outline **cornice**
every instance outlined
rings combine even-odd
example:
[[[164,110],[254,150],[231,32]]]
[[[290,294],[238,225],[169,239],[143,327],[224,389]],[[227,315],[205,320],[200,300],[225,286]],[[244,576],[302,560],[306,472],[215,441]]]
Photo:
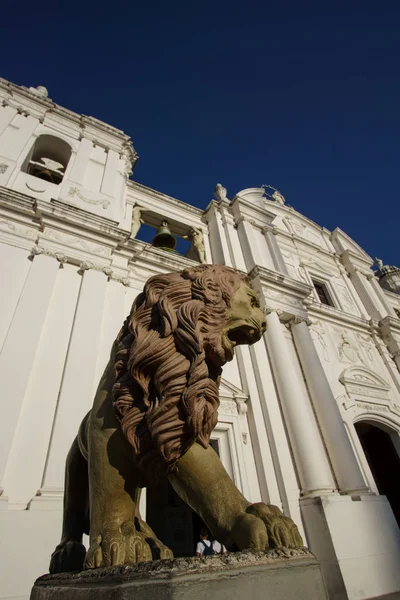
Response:
[[[388,316],[384,317],[379,323],[381,330],[386,332],[392,329],[395,330],[396,333],[400,333],[400,320],[396,318],[392,317],[388,315]]]
[[[389,298],[390,299],[395,301],[396,307],[400,304],[400,298],[399,294],[390,291],[384,288],[381,288],[385,295],[387,295]],[[379,284],[379,281],[378,282]]]
[[[128,193],[136,191],[146,195],[150,196],[159,201],[161,200],[162,202],[174,205],[200,218],[202,217],[204,212],[203,210],[188,204],[183,201],[177,199],[132,180],[128,180],[127,183]],[[128,196],[128,203],[132,205],[137,201],[133,198]]]
[[[4,216],[13,220],[19,220],[22,224],[30,226],[34,225],[42,232],[47,228],[53,228],[70,235],[82,235],[88,239],[114,247],[126,241],[129,236],[129,232],[118,227],[117,223],[108,219],[53,199],[50,203],[1,187],[0,192],[0,209]]]
[[[330,306],[321,304],[314,301],[308,305],[308,313],[311,318],[317,318],[323,321],[337,325],[344,324],[357,329],[370,331],[372,327],[378,328],[378,322],[372,321],[368,319],[349,314]]]
[[[274,284],[274,287],[280,287],[282,291],[286,290],[301,299],[305,299],[313,290],[312,286],[294,279],[288,276],[261,266],[255,266],[249,273],[250,280],[256,277],[259,277],[261,285],[267,285]]]
[[[111,147],[118,152],[122,152],[126,151],[132,164],[134,165],[138,157],[137,153],[132,145],[131,138],[121,130],[94,117],[75,113],[57,104],[49,98],[41,97],[34,93],[24,86],[19,86],[4,79],[0,79],[0,92],[3,91],[3,105],[8,105],[25,114],[34,116],[43,122],[47,118],[51,119],[53,115],[65,120],[79,128],[81,134],[94,142],[107,148]],[[7,95],[4,99],[4,91]]]

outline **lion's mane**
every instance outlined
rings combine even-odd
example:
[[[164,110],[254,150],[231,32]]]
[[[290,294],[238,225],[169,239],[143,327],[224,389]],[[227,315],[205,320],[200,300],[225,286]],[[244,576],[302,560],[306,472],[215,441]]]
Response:
[[[150,471],[153,478],[169,471],[195,441],[207,448],[211,432],[217,423],[219,402],[218,391],[222,366],[226,360],[221,333],[232,298],[242,282],[249,283],[247,277],[230,268],[219,265],[202,265],[182,272],[154,276],[148,280],[142,293],[137,297],[117,339],[116,376],[113,392],[113,404],[123,432],[133,449],[136,463],[144,475]]]

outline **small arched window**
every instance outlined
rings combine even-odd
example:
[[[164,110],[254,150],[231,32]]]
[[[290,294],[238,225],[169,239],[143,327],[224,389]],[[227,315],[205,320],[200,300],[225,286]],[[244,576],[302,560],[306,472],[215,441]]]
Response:
[[[58,185],[62,180],[71,155],[71,148],[68,143],[61,139],[51,135],[42,135],[37,138],[22,167],[22,171],[31,175]]]

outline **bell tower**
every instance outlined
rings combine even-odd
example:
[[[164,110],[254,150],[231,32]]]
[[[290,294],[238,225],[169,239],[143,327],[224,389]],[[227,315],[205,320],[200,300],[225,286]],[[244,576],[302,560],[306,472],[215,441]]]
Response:
[[[0,78],[0,185],[27,195],[50,202],[62,202],[111,220],[119,224],[123,221],[125,213],[125,182],[132,172],[137,156],[129,137],[119,130],[92,117],[78,115],[54,103],[49,97],[46,87],[29,88],[18,86]]]

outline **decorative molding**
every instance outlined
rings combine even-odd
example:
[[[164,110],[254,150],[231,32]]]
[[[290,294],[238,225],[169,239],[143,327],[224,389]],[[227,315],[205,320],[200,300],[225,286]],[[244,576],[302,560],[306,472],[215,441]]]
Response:
[[[80,270],[84,271],[94,269],[95,265],[92,263],[88,261],[82,261],[79,266]],[[103,270],[103,268],[100,269]]]
[[[76,196],[81,200],[86,203],[93,205],[101,205],[103,209],[107,209],[111,202],[107,199],[101,199],[95,200],[88,198],[81,193],[78,187],[71,187],[68,192],[68,196],[72,197]]]
[[[44,189],[39,189],[31,185],[26,182],[25,181],[25,186],[31,191],[35,192],[36,193],[44,193],[46,191],[46,187],[42,188]]]
[[[356,402],[355,404],[357,407],[367,411],[368,412],[389,412],[389,407],[385,405],[372,404],[365,402]]]
[[[324,336],[326,335],[326,331],[322,322],[320,321],[313,321],[310,328],[311,330],[311,334],[314,333],[317,337],[317,338],[323,357],[326,362],[330,362],[330,356]]]
[[[298,315],[294,315],[289,321],[289,323],[292,327],[292,325],[297,325],[303,323],[304,323],[308,326],[310,326],[312,325],[312,321],[307,317],[302,316]]]
[[[303,302],[299,299],[277,291],[272,289],[268,289],[263,293],[266,297],[276,301],[284,305],[304,310]]]
[[[272,313],[276,313],[280,318],[284,313],[285,312],[281,309],[274,307],[269,306],[265,306],[263,309],[265,315],[267,315],[267,316]]]
[[[339,327],[334,328],[335,333],[339,336],[340,340],[337,346],[337,351],[340,361],[347,363],[354,363],[360,362],[365,365],[365,360],[361,353],[359,347],[349,336],[347,331]]]
[[[54,229],[46,228],[44,231],[42,238],[56,241],[66,246],[86,251],[92,254],[106,256],[110,256],[111,249],[106,246],[95,243],[79,237],[60,232]]]
[[[218,410],[219,414],[229,416],[238,416],[238,407],[235,401],[229,400],[220,400],[220,405]]]
[[[56,259],[56,260],[62,264],[65,264],[68,260],[67,256],[59,252],[54,252],[46,248],[44,248],[38,245],[35,245],[31,250],[31,256],[38,256],[42,254]]]
[[[381,377],[366,367],[356,366],[352,367],[349,367],[343,371],[339,377],[339,381],[344,385],[349,395],[359,395],[384,400],[388,400],[388,394],[390,390],[390,385]]]
[[[0,231],[8,231],[20,237],[24,237],[33,240],[37,238],[38,232],[37,230],[29,227],[25,227],[20,225],[20,224],[10,220],[6,219],[0,218]]]

